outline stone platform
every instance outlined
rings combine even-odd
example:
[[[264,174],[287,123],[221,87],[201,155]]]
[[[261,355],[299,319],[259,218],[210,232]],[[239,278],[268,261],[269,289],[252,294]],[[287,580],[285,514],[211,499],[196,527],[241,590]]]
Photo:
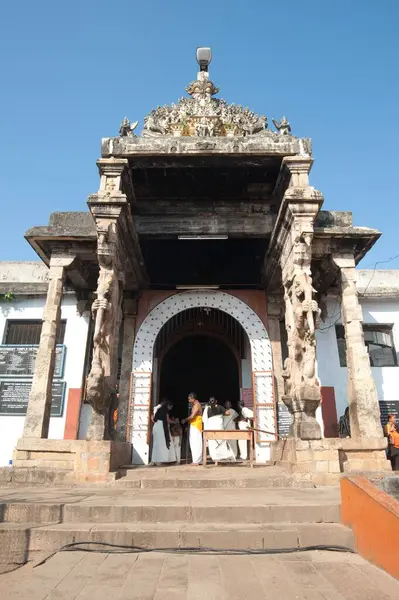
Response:
[[[308,481],[318,485],[337,485],[343,473],[344,474],[363,473],[383,477],[392,472],[391,465],[386,456],[387,439],[383,437],[371,438],[326,438],[318,440],[301,440],[293,438],[281,439],[271,444],[271,458],[274,464],[283,466],[291,472],[296,481]]]
[[[312,551],[304,553],[262,556],[229,556],[149,554],[117,555],[78,552],[57,554],[44,564],[35,568],[30,564],[14,572],[0,576],[0,600],[116,600],[242,600],[252,598],[259,600],[396,600],[399,596],[399,582],[358,556],[353,554]]]
[[[116,480],[116,473],[121,465],[127,464],[131,462],[132,447],[130,443],[124,442],[72,440],[58,440],[43,438],[33,438],[23,437],[18,440],[13,456],[13,468],[9,470],[2,468],[0,472],[0,482],[5,479],[12,483],[17,483],[43,484],[54,483],[58,484],[103,483]]]

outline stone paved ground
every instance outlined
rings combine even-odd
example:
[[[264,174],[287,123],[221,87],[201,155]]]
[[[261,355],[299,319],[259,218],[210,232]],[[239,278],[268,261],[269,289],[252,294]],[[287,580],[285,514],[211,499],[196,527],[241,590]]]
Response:
[[[16,571],[0,576],[0,600],[245,600],[383,600],[397,600],[399,596],[399,582],[356,555],[327,552],[309,552],[292,555],[252,556],[169,555],[153,553],[134,555],[115,555],[95,553],[74,552],[57,554],[43,565],[35,568],[29,564]]]

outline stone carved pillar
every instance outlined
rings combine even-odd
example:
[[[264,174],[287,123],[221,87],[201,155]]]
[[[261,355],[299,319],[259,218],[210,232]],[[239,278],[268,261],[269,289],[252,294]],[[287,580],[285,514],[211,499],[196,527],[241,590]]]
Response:
[[[277,246],[280,252],[279,256],[284,292],[288,355],[284,365],[284,394],[282,399],[294,417],[291,432],[292,437],[308,440],[321,438],[321,431],[315,414],[321,400],[320,386],[316,373],[316,345],[315,332],[318,326],[320,310],[314,297],[315,290],[312,285],[311,268],[313,229],[315,220],[323,201],[322,193],[309,186],[309,174],[313,160],[309,157],[288,157],[283,161],[290,174],[289,186],[284,195],[279,217]]]
[[[348,387],[349,409],[351,429],[351,437],[370,438],[382,437],[382,431],[377,389],[372,374],[368,352],[364,341],[362,308],[359,303],[356,282],[355,262],[353,256],[349,257],[333,257],[334,262],[340,270],[341,284],[341,311],[346,341],[346,353],[348,373]]]
[[[133,350],[135,337],[137,308],[137,300],[125,299],[123,303],[123,335],[122,358],[121,372],[119,384],[119,400],[118,404],[117,435],[118,441],[127,441],[127,433],[128,425],[127,421],[129,412],[130,390],[130,386],[132,370],[133,354]]]
[[[273,369],[275,380],[276,401],[281,399],[284,394],[283,366],[281,342],[280,327],[280,322],[282,314],[283,300],[280,296],[268,295],[267,301],[268,332],[271,344],[273,360]]]
[[[99,265],[99,275],[95,301],[91,307],[95,323],[93,338],[93,354],[91,367],[86,384],[86,402],[92,405],[92,413],[87,435],[88,440],[110,439],[111,419],[111,410],[116,404],[117,371],[119,332],[121,321],[121,305],[123,293],[126,259],[120,233],[125,212],[127,208],[127,197],[122,191],[122,177],[127,165],[127,160],[104,159],[99,162],[101,178],[100,189],[97,195],[89,197],[88,204],[95,221],[97,230],[97,253]]]
[[[39,345],[35,363],[35,368],[24,426],[23,437],[34,438],[47,438],[48,434],[52,397],[52,385],[55,363],[56,341],[61,318],[61,304],[63,288],[67,268],[73,261],[75,257],[67,257],[53,256],[50,261],[49,280],[46,302],[43,315],[43,322]]]

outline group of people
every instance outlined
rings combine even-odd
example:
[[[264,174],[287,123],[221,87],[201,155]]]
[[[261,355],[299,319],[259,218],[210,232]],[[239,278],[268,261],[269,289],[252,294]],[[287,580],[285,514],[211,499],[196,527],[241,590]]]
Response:
[[[253,411],[240,403],[237,413],[229,400],[222,406],[213,396],[203,410],[195,393],[190,393],[188,397],[191,408],[190,416],[181,420],[172,416],[173,404],[164,398],[159,405],[154,408],[152,419],[153,424],[152,447],[152,464],[175,463],[179,464],[181,459],[181,448],[183,433],[183,426],[189,423],[189,441],[193,466],[200,465],[202,458],[202,430],[235,430],[237,427],[242,430],[248,430],[252,425]],[[225,461],[234,462],[238,457],[238,452],[241,459],[246,460],[248,456],[248,440],[242,440],[212,440],[208,440],[208,448],[211,459],[215,462]]]

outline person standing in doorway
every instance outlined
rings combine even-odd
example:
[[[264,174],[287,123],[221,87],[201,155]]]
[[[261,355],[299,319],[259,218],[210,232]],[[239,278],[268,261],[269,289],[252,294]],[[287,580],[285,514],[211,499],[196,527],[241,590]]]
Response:
[[[167,400],[164,398],[162,398],[160,403],[154,407],[151,417],[151,420],[154,425],[155,422],[155,416],[157,412],[161,407],[167,403]]]
[[[202,407],[195,393],[189,393],[188,400],[191,406],[191,412],[188,418],[182,420],[182,424],[186,423],[190,423],[189,440],[193,466],[197,466],[200,464],[202,457]]]
[[[181,457],[182,429],[182,427],[178,418],[172,418],[171,420],[170,429],[172,444],[174,448],[176,457],[176,463],[180,465]]]
[[[169,414],[173,407],[173,404],[166,401],[157,411],[154,417],[152,458],[152,463],[159,465],[163,463],[167,463],[176,462],[176,458],[175,449],[171,442],[170,427],[170,419]]]
[[[224,405],[226,410],[226,412],[223,417],[223,426],[225,430],[231,430],[236,431],[236,421],[239,416],[237,412],[233,409],[231,401],[227,400]],[[237,444],[237,440],[229,440],[228,443],[233,453],[235,458],[237,458],[238,448]]]
[[[224,431],[224,417],[229,417],[230,413],[225,407],[219,404],[216,398],[211,397],[209,401],[208,418],[206,426],[206,430],[220,431]],[[227,440],[219,440],[208,440],[208,447],[211,459],[215,462],[227,461],[234,462],[235,458],[233,450]]]
[[[244,405],[243,401],[241,401],[239,406],[240,412],[238,423],[238,428],[245,431],[250,429],[254,418],[254,414],[252,410],[248,408]],[[248,440],[239,440],[238,445],[240,453],[240,458],[243,460],[247,460],[248,456]]]

